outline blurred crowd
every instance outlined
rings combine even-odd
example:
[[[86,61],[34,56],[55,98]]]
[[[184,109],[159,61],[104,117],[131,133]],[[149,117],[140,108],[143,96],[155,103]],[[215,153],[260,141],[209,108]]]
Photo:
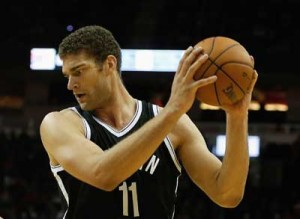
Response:
[[[261,156],[250,161],[250,170],[244,198],[240,205],[236,208],[232,209],[227,209],[219,207],[212,202],[201,190],[197,189],[187,177],[185,172],[182,173],[181,182],[178,192],[178,202],[177,202],[175,219],[197,219],[195,218],[217,219],[300,219],[300,182],[299,178],[300,156],[300,137],[292,144],[286,145],[271,143],[265,146],[261,152]],[[23,132],[17,134],[13,132],[9,133],[0,132],[0,218],[9,219],[55,219],[62,218],[63,213],[60,203],[60,198],[58,188],[55,180],[51,173],[47,157],[38,135],[34,135]]]

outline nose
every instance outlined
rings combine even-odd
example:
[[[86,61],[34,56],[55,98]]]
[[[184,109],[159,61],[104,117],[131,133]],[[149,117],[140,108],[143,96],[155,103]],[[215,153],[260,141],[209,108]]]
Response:
[[[67,89],[69,90],[73,90],[77,88],[78,88],[78,83],[76,79],[74,77],[70,76],[69,76],[68,80]]]

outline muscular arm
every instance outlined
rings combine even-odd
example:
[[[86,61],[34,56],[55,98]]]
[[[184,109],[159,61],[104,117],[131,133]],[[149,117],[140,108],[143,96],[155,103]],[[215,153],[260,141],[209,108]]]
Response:
[[[180,125],[174,133],[184,140],[178,143],[177,153],[184,167],[194,183],[200,188],[217,204],[224,207],[233,207],[237,205],[243,196],[245,184],[247,178],[249,161],[247,142],[247,121],[244,119],[237,120],[232,118],[228,118],[227,127],[227,140],[226,153],[222,162],[214,155],[209,151],[203,138],[197,127],[187,118],[185,118],[180,120]]]
[[[218,179],[220,186],[221,184],[224,196],[233,196],[233,204],[230,203],[230,205],[235,205],[234,203],[239,203],[242,199],[247,178],[249,165],[248,134],[248,115],[241,116],[237,116],[227,115],[226,134],[226,150],[224,155],[222,168],[218,175]]]
[[[121,182],[127,178],[137,170],[151,155],[177,121],[179,115],[171,114],[167,109],[161,113],[156,118],[151,120],[140,129],[127,138],[120,142],[110,149],[104,152],[96,145],[84,137],[83,128],[77,128],[82,127],[82,123],[78,116],[71,112],[54,112],[47,115],[41,123],[40,131],[43,144],[51,157],[55,158],[56,161],[63,166],[65,170],[79,179],[99,188],[107,190],[111,190]]]
[[[235,105],[227,106],[223,106],[226,113],[226,150],[222,162],[212,154],[208,150],[201,134],[189,119],[181,119],[179,125],[175,130],[175,134],[184,140],[179,142],[177,152],[193,182],[199,187],[216,203],[224,207],[234,207],[238,205],[243,198],[245,186],[247,178],[249,165],[248,138],[248,109],[251,98],[251,93],[257,78],[257,73],[255,72],[252,84],[249,92],[244,98],[244,99]]]

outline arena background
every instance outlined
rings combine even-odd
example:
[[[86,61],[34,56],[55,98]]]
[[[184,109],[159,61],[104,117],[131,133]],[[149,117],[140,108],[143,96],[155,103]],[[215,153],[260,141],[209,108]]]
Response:
[[[60,218],[61,214],[57,187],[49,168],[48,160],[40,141],[38,130],[41,119],[49,111],[62,109],[75,103],[72,94],[66,90],[66,81],[62,76],[60,70],[40,71],[30,69],[30,49],[35,48],[56,48],[62,38],[71,31],[85,25],[98,24],[111,29],[123,49],[178,49],[182,50],[206,37],[220,35],[232,37],[244,45],[255,58],[255,63],[259,76],[253,98],[260,106],[259,110],[249,112],[249,134],[260,137],[260,154],[256,157],[251,157],[250,169],[245,196],[241,204],[236,209],[225,209],[217,206],[192,184],[183,173],[179,190],[176,215],[175,219],[194,219],[198,218],[213,219],[300,219],[300,183],[299,179],[300,155],[300,100],[299,48],[300,33],[299,16],[300,2],[296,0],[230,1],[187,0],[183,1],[174,0],[130,1],[94,1],[88,0],[48,1],[40,2],[32,1],[20,2],[2,2],[0,10],[1,25],[0,44],[1,48],[0,69],[0,217],[7,219],[53,219]],[[131,93],[137,97],[163,104],[167,101],[174,72],[123,72],[124,82]],[[204,135],[211,150],[216,147],[216,136],[224,133],[225,118],[222,111],[198,109],[199,103],[195,101],[195,106],[188,112]],[[273,107],[273,111],[265,110],[268,103]],[[281,107],[289,109],[280,112]]]

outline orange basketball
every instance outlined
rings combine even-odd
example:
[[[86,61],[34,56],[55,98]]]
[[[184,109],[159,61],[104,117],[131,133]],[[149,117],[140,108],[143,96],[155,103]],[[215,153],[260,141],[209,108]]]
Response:
[[[198,89],[196,96],[199,101],[214,106],[221,106],[225,104],[233,104],[240,100],[249,89],[254,73],[254,63],[246,49],[237,41],[227,37],[221,36],[207,38],[197,43],[196,46],[202,47],[205,53],[209,55],[208,59],[195,74],[194,79],[197,80],[210,76],[215,75],[219,78],[215,83],[202,87]]]

